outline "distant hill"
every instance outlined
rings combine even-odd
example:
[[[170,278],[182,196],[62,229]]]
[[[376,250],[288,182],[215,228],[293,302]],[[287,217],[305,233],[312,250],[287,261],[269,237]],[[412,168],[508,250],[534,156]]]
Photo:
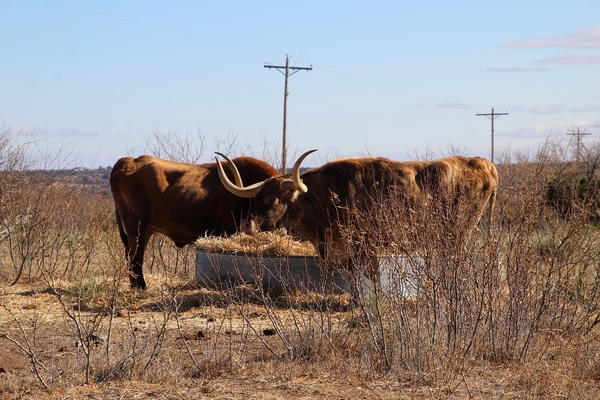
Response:
[[[54,170],[47,170],[43,172],[48,178],[52,178],[62,182],[77,186],[87,192],[99,195],[104,198],[111,198],[112,196],[110,189],[109,179],[112,166],[107,167],[99,167],[95,169],[81,168]],[[301,170],[301,174],[312,168],[302,167]]]
[[[99,195],[104,198],[108,198],[112,197],[109,181],[110,174],[112,167],[100,167],[96,169],[80,168],[53,170],[48,170],[43,173],[49,178],[51,178],[61,182],[69,183],[71,185],[75,185],[87,192]]]

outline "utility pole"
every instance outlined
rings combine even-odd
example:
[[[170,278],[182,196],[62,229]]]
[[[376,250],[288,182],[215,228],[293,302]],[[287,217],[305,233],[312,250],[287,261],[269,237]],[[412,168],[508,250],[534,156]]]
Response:
[[[581,141],[582,137],[586,135],[591,135],[591,133],[587,132],[581,132],[579,128],[578,127],[576,132],[574,128],[570,130],[570,132],[566,135],[572,136],[576,136],[576,163],[579,164],[580,159],[580,155]]]
[[[287,170],[287,109],[288,87],[288,77],[301,70],[305,70],[308,71],[312,70],[312,66],[310,67],[294,67],[289,65],[289,55],[286,55],[286,62],[285,66],[275,66],[265,63],[264,68],[275,69],[284,74],[285,78],[284,94],[283,115],[283,128],[282,151],[282,174],[286,174]]]
[[[498,116],[507,115],[509,114],[507,112],[503,113],[496,113],[494,112],[494,108],[492,108],[491,113],[477,113],[476,116],[484,116],[490,118],[491,122],[491,161],[493,164],[494,160],[494,121]]]

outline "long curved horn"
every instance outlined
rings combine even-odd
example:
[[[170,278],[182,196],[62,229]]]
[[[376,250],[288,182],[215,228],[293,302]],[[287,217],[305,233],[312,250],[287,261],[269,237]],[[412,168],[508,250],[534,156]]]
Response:
[[[301,155],[295,163],[293,168],[292,175],[292,181],[294,184],[295,189],[302,193],[307,193],[309,188],[305,185],[300,177],[300,167],[304,159],[310,154],[318,150],[314,149],[309,151],[308,151]]]
[[[244,187],[242,179],[240,174],[239,171],[235,165],[228,157],[223,154],[219,152],[215,152],[215,154],[222,156],[228,163],[233,170],[234,180],[236,186],[240,187]],[[221,163],[218,160],[217,163]]]
[[[220,162],[216,156],[217,168],[220,179],[224,187],[231,193],[239,197],[250,198],[255,197],[260,190],[265,181],[256,183],[247,187],[241,187],[237,186],[230,181],[225,172]],[[230,165],[237,170],[234,165],[228,158],[220,154],[224,157]],[[241,177],[240,180],[241,183]]]

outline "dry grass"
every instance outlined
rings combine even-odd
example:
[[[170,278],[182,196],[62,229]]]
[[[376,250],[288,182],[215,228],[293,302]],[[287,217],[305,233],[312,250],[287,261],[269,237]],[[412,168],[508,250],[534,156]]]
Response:
[[[206,236],[198,239],[195,244],[196,248],[211,252],[224,252],[265,255],[278,256],[292,256],[296,255],[301,256],[308,255],[306,256],[316,255],[314,247],[310,242],[297,240],[291,236],[279,231],[274,232],[261,232],[252,236],[241,233],[233,235],[227,238]]]
[[[217,291],[194,282],[196,245],[179,250],[160,234],[152,238],[144,264],[149,290],[142,292],[129,289],[123,248],[116,229],[111,201],[79,192],[67,192],[44,181],[1,180],[0,218],[11,231],[0,242],[0,399],[161,398],[320,399],[341,398],[600,398],[600,229],[583,214],[561,218],[544,206],[544,183],[556,173],[552,163],[542,158],[534,162],[501,167],[501,183],[495,229],[479,231],[459,242],[441,240],[447,232],[417,219],[397,230],[400,212],[389,203],[369,216],[371,229],[396,243],[425,243],[406,277],[416,285],[415,295],[408,298],[392,292],[375,291],[363,294],[357,306],[349,307],[348,296],[293,290],[274,296],[252,285],[231,285]],[[204,250],[283,255],[314,255],[313,246],[277,233],[252,237],[237,235],[227,240],[203,238],[198,243]],[[27,220],[8,215],[17,209]],[[18,284],[9,286],[18,273]]]
[[[65,329],[64,311],[55,296],[47,292],[43,285],[21,284],[5,289],[1,302],[16,312],[19,323],[5,312],[0,312],[2,331],[14,335],[20,322],[37,321],[36,350],[40,361],[52,369],[47,389],[40,388],[20,350],[3,338],[2,376],[0,392],[2,398],[125,398],[268,398],[272,399],[299,398],[323,399],[334,398],[518,398],[524,397],[593,399],[598,397],[598,367],[593,365],[599,351],[590,352],[590,340],[553,337],[545,351],[546,355],[535,362],[496,363],[478,359],[465,360],[469,365],[458,380],[438,381],[434,372],[420,377],[407,370],[392,374],[374,374],[368,358],[361,357],[360,331],[365,329],[364,324],[344,339],[333,338],[338,352],[306,346],[301,337],[296,338],[296,349],[304,352],[295,357],[282,339],[291,332],[278,333],[277,329],[315,318],[315,311],[266,306],[257,302],[235,302],[230,294],[202,289],[181,289],[177,295],[182,301],[177,316],[168,319],[159,357],[143,371],[125,363],[131,346],[138,346],[136,351],[147,352],[160,332],[164,321],[165,295],[158,288],[149,293],[124,292],[124,306],[113,321],[111,343],[112,360],[105,357],[107,324],[103,324],[97,331],[102,340],[92,350],[95,363],[90,384],[84,384],[81,372],[84,357],[74,335]],[[335,313],[338,332],[355,323],[352,311]],[[150,275],[151,287],[160,286],[163,277]],[[452,360],[445,359],[446,368],[462,368]],[[82,313],[90,317],[95,312],[91,309]],[[585,359],[580,346],[587,347]],[[25,326],[26,332],[31,332],[31,326]]]

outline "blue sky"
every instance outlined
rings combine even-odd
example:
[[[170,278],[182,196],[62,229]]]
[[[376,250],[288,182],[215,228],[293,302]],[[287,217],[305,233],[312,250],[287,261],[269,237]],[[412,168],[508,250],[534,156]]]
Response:
[[[593,134],[583,140],[594,141],[600,134],[600,2],[596,0],[546,1],[368,1],[164,1],[0,0],[0,119],[5,133],[30,131],[44,138],[50,151],[68,150],[82,167],[111,166],[120,156],[147,154],[146,141],[153,133],[195,134],[199,131],[207,138],[203,161],[210,161],[219,141],[236,136],[237,150],[260,156],[278,153],[281,143],[284,75],[263,67],[265,63],[284,66],[287,53],[292,66],[313,66],[313,71],[300,71],[289,78],[288,135],[291,161],[296,153],[316,147],[320,151],[307,159],[306,166],[341,157],[375,154],[402,160],[426,155],[443,156],[457,150],[465,154],[490,157],[490,120],[475,113],[509,112],[495,120],[496,158],[506,151],[534,151],[549,137],[566,139],[570,129],[579,128]]]

